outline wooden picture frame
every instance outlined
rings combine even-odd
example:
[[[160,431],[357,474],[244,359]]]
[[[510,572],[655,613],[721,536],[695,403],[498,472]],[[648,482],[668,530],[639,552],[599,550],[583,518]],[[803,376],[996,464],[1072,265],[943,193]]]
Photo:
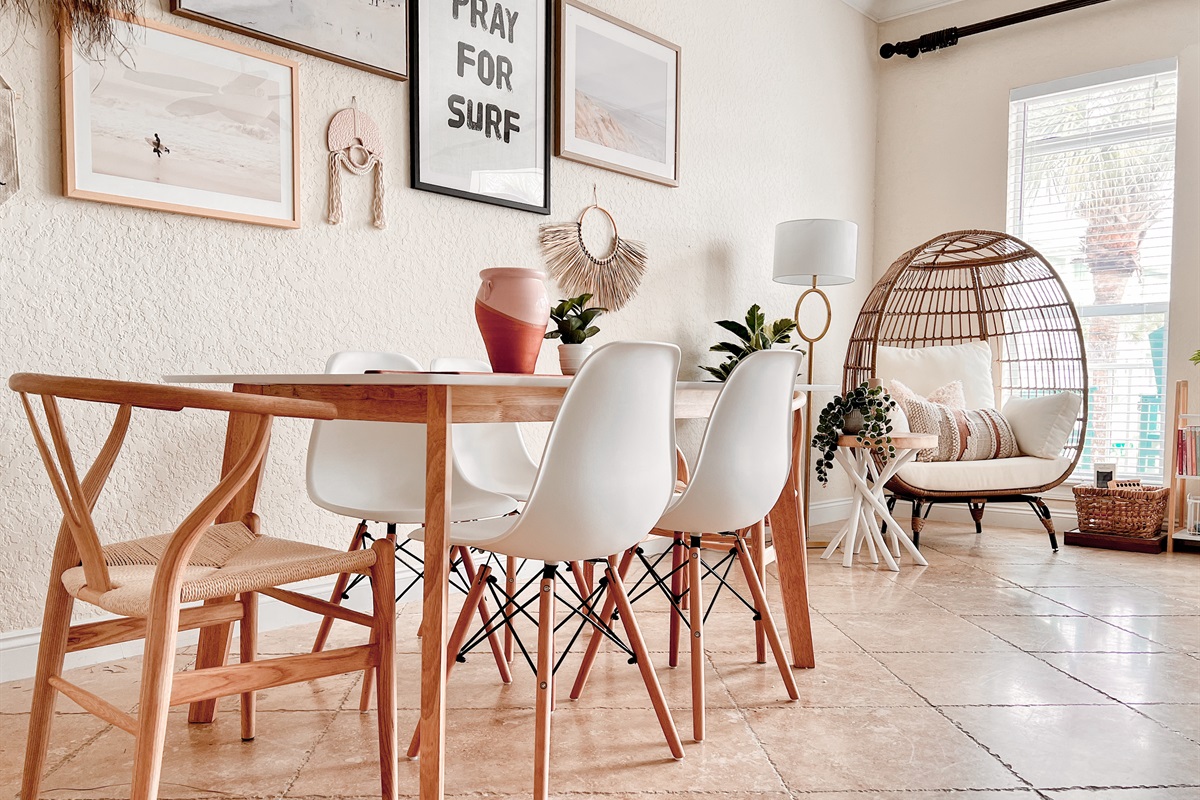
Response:
[[[68,197],[135,207],[286,228],[300,227],[299,86],[296,62],[145,19],[117,17],[116,28],[122,47],[99,62],[86,60],[76,49],[69,29],[61,39],[64,194]]]
[[[497,18],[490,12],[479,26],[472,6],[422,0],[410,0],[410,142],[411,186],[415,189],[542,214],[550,214],[551,182],[550,177],[551,139],[553,0],[508,0],[491,8],[508,17]]]
[[[558,19],[556,156],[673,187],[679,186],[679,143],[681,88],[681,47],[576,0],[561,0]],[[656,75],[661,79],[649,80],[649,75]]]
[[[408,13],[406,0],[384,0],[381,6],[368,5],[358,0],[313,0],[306,4],[306,10],[314,13],[317,22],[326,22],[322,14],[328,15],[329,29],[351,9],[362,17],[359,25],[351,26],[355,34],[342,43],[320,45],[310,31],[300,30],[292,34],[281,21],[254,20],[244,16],[238,19],[232,11],[212,7],[212,0],[170,0],[170,9],[173,14],[368,72],[401,81],[408,77]],[[379,13],[393,12],[402,27],[395,59],[390,53],[370,53],[360,40],[362,30],[379,30]],[[282,3],[264,3],[267,7]]]

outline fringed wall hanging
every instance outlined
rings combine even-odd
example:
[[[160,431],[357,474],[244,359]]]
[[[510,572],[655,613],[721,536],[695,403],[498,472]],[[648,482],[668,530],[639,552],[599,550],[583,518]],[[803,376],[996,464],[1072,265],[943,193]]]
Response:
[[[340,167],[343,167],[356,176],[374,171],[373,223],[376,228],[385,229],[383,167],[382,161],[383,143],[377,124],[368,116],[358,111],[355,103],[354,107],[344,109],[335,114],[328,127],[329,173],[328,222],[338,224],[343,221]]]
[[[67,29],[82,52],[91,57],[101,57],[103,53],[119,46],[115,26],[121,18],[135,17],[141,12],[142,0],[0,0],[0,12],[12,10],[19,20],[36,23],[47,22],[60,35]]]
[[[4,79],[0,76],[0,203],[4,202],[16,193],[19,187],[19,176],[15,122],[15,100],[14,93]]]
[[[610,310],[617,310],[627,304],[636,294],[645,271],[648,256],[644,243],[622,239],[612,214],[596,202],[584,209],[574,223],[542,225],[539,238],[549,271],[567,297],[586,293],[591,294],[595,304]],[[607,217],[613,229],[613,241],[609,254],[599,259],[590,252],[584,240],[583,219],[594,209]]]

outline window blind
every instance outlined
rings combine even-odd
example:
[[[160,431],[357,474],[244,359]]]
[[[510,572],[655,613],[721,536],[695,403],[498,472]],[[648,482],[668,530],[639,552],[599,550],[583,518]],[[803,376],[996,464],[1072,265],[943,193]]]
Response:
[[[1162,481],[1165,455],[1165,370],[1167,315],[1171,269],[1177,80],[1174,64],[1159,62],[1139,67],[1014,92],[1010,101],[1008,231],[1040,250],[1060,273],[1082,319],[1088,360],[1090,401],[1087,437],[1076,478],[1089,480],[1094,463],[1116,462],[1119,476]]]

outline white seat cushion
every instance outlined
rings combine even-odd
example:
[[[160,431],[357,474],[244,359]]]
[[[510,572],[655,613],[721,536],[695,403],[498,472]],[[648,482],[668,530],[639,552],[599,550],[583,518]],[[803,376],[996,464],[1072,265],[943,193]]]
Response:
[[[458,546],[475,547],[489,550],[488,545],[504,538],[519,518],[516,514],[508,516],[464,522],[452,523],[449,533],[449,546]],[[425,539],[425,528],[421,527],[409,533],[408,538],[422,543]]]
[[[898,470],[898,477],[911,486],[929,491],[941,491],[966,493],[975,492],[1013,491],[1036,488],[1057,481],[1070,468],[1071,459],[1061,457],[1048,459],[1024,456],[1010,458],[965,462],[911,462]]]
[[[1074,392],[1061,392],[1055,394],[1033,398],[1012,397],[1005,403],[1003,412],[1015,435],[1018,447],[1023,454],[1043,458],[1054,458],[1059,456],[1077,422],[1083,398]]]
[[[997,408],[993,370],[993,355],[989,345],[981,340],[957,345],[943,345],[914,348],[879,346],[876,351],[876,376],[885,384],[894,379],[901,380],[916,393],[926,397],[955,379],[962,382],[965,405],[968,409]]]

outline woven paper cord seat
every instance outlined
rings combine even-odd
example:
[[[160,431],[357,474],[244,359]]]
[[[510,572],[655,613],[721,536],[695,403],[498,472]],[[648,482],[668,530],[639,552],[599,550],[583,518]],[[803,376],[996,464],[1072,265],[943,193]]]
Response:
[[[375,563],[375,552],[370,548],[346,552],[303,543],[253,534],[243,523],[228,523],[213,526],[204,534],[191,557],[181,589],[181,602],[187,603],[228,596],[340,573],[365,572]],[[149,613],[154,574],[160,559],[170,540],[169,534],[110,544],[103,548],[113,589],[84,599],[112,613],[124,616],[143,617]],[[65,571],[62,577],[65,589],[77,598],[86,587],[83,566]]]

